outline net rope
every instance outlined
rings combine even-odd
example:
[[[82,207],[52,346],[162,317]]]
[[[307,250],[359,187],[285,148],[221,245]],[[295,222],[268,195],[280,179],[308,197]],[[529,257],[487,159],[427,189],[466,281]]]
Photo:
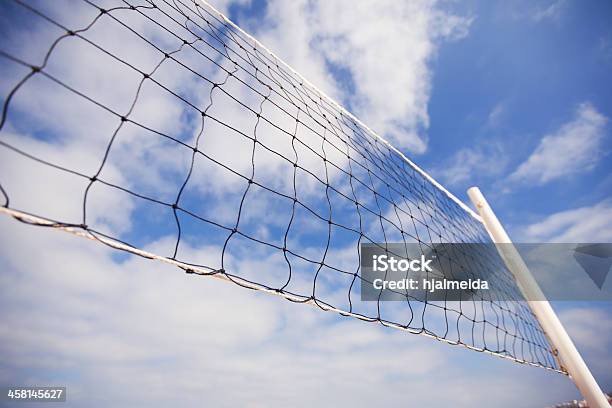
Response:
[[[387,250],[388,242],[419,243],[424,253],[446,243],[492,243],[477,215],[376,134],[207,3],[187,0],[127,1],[82,0],[82,13],[58,14],[47,4],[13,0],[14,23],[44,27],[53,33],[40,56],[27,56],[1,41],[0,56],[3,71],[14,73],[3,80],[0,131],[1,161],[40,168],[49,181],[17,172],[0,171],[1,211],[25,223],[64,230],[129,253],[175,265],[190,274],[210,276],[329,311],[413,333],[563,373],[539,324],[524,301],[508,301],[522,298],[514,280],[497,254],[484,254],[475,261],[470,277],[494,276],[504,291],[504,299],[479,294],[463,301],[422,301],[406,295],[405,302],[360,302],[360,244],[369,243]],[[53,98],[53,92],[61,93],[83,112],[96,112],[88,121],[91,131],[105,135],[88,143],[88,134],[79,134],[80,146],[92,147],[86,164],[41,147],[59,143],[79,115],[68,113],[65,118],[45,118],[28,87]],[[129,78],[131,96],[116,103],[106,96],[115,92],[108,80],[103,88],[81,84],[99,83],[110,69],[88,70],[88,53],[104,60]],[[79,201],[71,213],[56,217],[44,201],[28,199],[21,186],[50,184],[49,203],[62,191]],[[161,100],[171,100],[172,114],[182,126],[162,126],[140,112]],[[452,276],[463,263],[458,261],[471,255],[453,247],[445,266]],[[127,213],[132,228],[121,230],[108,221],[113,213]],[[63,189],[53,184],[52,173],[73,180],[80,188]],[[164,182],[150,182],[130,165],[132,161]],[[88,52],[72,54],[68,63],[62,55],[77,44]],[[119,197],[130,205],[108,205],[105,196]],[[18,137],[25,129],[39,132],[31,138]],[[126,41],[113,42],[110,34],[120,33]],[[165,245],[150,245],[163,235]],[[144,64],[139,53],[153,56]],[[117,51],[124,44],[130,52]],[[188,85],[176,78],[189,78]]]

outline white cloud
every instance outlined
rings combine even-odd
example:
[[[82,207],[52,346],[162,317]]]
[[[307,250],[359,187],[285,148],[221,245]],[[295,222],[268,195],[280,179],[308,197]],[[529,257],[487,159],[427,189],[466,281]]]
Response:
[[[389,1],[375,3],[348,1],[335,1],[295,2],[273,1],[268,6],[267,24],[257,26],[257,36],[267,45],[312,82],[333,96],[349,103],[359,118],[394,144],[417,153],[425,152],[427,144],[426,131],[429,125],[427,106],[430,97],[432,73],[429,65],[442,41],[459,39],[467,35],[471,19],[443,12],[436,1],[399,2]],[[337,85],[326,63],[350,73],[352,88],[347,91]]]
[[[2,186],[9,193],[11,207],[30,213],[43,214],[48,218],[78,224],[82,222],[82,211],[83,195],[89,180],[63,172],[49,171],[49,167],[36,163],[19,155],[11,155],[3,150],[0,154],[0,172],[2,176]],[[130,214],[134,207],[134,203],[129,196],[120,193],[116,190],[108,189],[96,184],[90,191],[87,209],[88,223],[97,230],[112,231],[116,234],[125,232],[131,228]],[[77,145],[60,146],[38,140],[28,135],[9,133],[5,131],[3,135],[4,141],[18,145],[23,149],[36,156],[43,157],[53,163],[69,163],[75,169],[86,168],[98,164],[98,157],[89,150]],[[126,179],[115,166],[107,166],[106,172],[121,184],[126,184]]]
[[[75,389],[84,388],[94,393],[93,397],[126,404],[142,392],[126,394],[129,388],[149,389],[153,385],[176,389],[173,395],[154,392],[145,398],[149,401],[166,398],[184,400],[186,405],[196,405],[191,399],[205,391],[212,406],[225,401],[248,404],[261,400],[278,404],[299,392],[306,401],[321,401],[322,396],[313,391],[331,385],[327,403],[354,398],[356,391],[363,398],[375,400],[377,396],[358,392],[364,382],[380,388],[389,375],[426,375],[442,365],[444,358],[431,349],[423,348],[419,339],[371,325],[342,319],[306,306],[292,304],[209,278],[190,277],[175,268],[133,257],[122,263],[113,262],[109,248],[49,230],[34,230],[2,217],[2,260],[11,267],[2,272],[2,359],[12,367],[0,369],[4,377],[6,370],[36,369],[36,376],[54,378],[58,370],[79,373],[79,377],[67,381],[74,404],[90,397],[73,393]],[[185,248],[200,257],[209,251],[206,247]],[[359,382],[347,381],[363,370],[368,374]],[[105,384],[95,392],[94,379]],[[31,359],[39,352],[45,355],[44,359]],[[36,251],[37,257],[23,257],[31,251]],[[111,394],[103,397],[98,391]],[[265,269],[274,268],[268,262]]]
[[[70,395],[66,406],[166,406],[170,404],[192,406],[210,405],[287,406],[391,405],[408,395],[415,405],[471,407],[477,405],[516,406],[529,391],[530,401],[542,406],[576,395],[573,386],[564,377],[404,333],[369,324],[253,292],[211,278],[193,277],[166,265],[133,256],[120,263],[112,259],[112,249],[49,229],[32,228],[3,217],[1,221],[0,256],[5,266],[0,277],[0,354],[3,358],[0,379],[12,383],[56,384],[61,377]],[[184,247],[203,262],[210,247]],[[478,383],[479,392],[465,394],[463,390]]]
[[[605,153],[601,151],[601,143],[605,135],[605,129],[608,119],[589,103],[583,103],[578,107],[572,120],[564,124],[557,130],[544,136],[535,150],[526,161],[519,165],[517,169],[508,177],[510,181],[520,183],[544,184],[551,181],[583,172],[593,169]]]
[[[493,108],[489,114],[487,120],[487,125],[490,127],[495,127],[499,125],[504,116],[506,112],[506,108],[503,102],[498,102]]]
[[[474,184],[478,179],[494,177],[502,173],[506,167],[507,163],[507,155],[503,147],[498,143],[487,143],[474,148],[467,148],[461,149],[454,154],[452,158],[444,163],[444,166],[433,170],[434,175],[444,181],[446,185],[457,186],[469,181]]]
[[[574,342],[579,345],[579,349],[586,361],[592,371],[608,370],[612,363],[612,357],[609,352],[612,340],[609,334],[612,333],[612,319],[606,310],[592,307],[572,307],[559,311],[559,317]]]
[[[607,345],[605,340],[610,340],[601,337],[600,332],[612,333],[612,317],[603,311],[598,309],[586,308],[571,308],[561,312],[559,316],[568,331],[576,342],[580,343],[582,347],[588,348],[599,353],[604,356],[606,351]]]
[[[566,0],[555,0],[546,7],[536,9],[531,16],[531,19],[536,22],[540,22],[544,20],[550,20],[557,21],[560,17],[563,10],[567,2]]]
[[[553,242],[612,242],[612,200],[604,200],[592,206],[587,206],[560,212],[550,215],[542,221],[528,226],[525,234],[526,242],[542,241]]]
[[[215,7],[219,11],[228,17],[230,7],[235,6],[242,6],[249,5],[252,0],[212,0],[208,1],[207,2]],[[201,0],[195,0],[198,2]]]

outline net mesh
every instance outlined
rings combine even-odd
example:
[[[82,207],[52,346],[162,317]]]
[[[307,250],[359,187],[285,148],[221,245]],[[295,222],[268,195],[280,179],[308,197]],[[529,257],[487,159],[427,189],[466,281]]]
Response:
[[[360,244],[419,243],[425,252],[442,243],[491,243],[479,220],[398,152],[208,4],[186,0],[69,2],[70,14],[58,2],[28,2],[17,0],[1,5],[12,23],[1,49],[3,110],[0,125],[0,189],[4,212],[23,222],[65,230],[97,240],[117,249],[174,264],[189,273],[212,276],[326,310],[502,356],[520,362],[561,371],[544,333],[524,302],[478,296],[464,301],[420,301],[406,297],[406,302],[359,302],[361,279],[359,272]],[[510,299],[520,299],[519,290],[497,254],[484,254],[473,270],[474,277],[493,274]],[[467,255],[453,252],[447,267],[453,269],[453,259]],[[34,42],[32,30],[42,34]]]

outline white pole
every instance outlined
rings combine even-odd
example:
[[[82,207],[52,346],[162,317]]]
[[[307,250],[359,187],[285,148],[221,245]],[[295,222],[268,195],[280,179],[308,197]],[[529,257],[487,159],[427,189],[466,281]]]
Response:
[[[607,398],[602,391],[552,308],[517,250],[481,192],[477,187],[473,187],[468,190],[468,195],[480,214],[484,225],[504,261],[516,280],[518,286],[530,307],[552,344],[562,364],[582,394],[590,408],[610,408]]]

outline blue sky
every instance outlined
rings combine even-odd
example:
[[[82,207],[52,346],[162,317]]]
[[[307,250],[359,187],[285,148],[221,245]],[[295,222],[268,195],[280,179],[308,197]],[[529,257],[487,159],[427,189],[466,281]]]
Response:
[[[368,2],[238,1],[212,2],[319,88],[336,99],[464,201],[467,187],[479,185],[516,241],[612,242],[612,215],[610,162],[612,110],[609,75],[612,70],[612,6],[604,2],[551,1],[496,4],[489,2],[384,2],[373,8]],[[172,401],[184,405],[210,404],[359,406],[396,403],[398,387],[409,393],[416,404],[438,406],[545,406],[579,396],[570,381],[563,376],[390,329],[287,302],[211,279],[187,276],[173,268],[118,253],[109,248],[52,231],[27,227],[2,217],[0,256],[4,268],[1,277],[0,383],[66,383],[74,405],[162,406]],[[159,136],[160,132],[194,145],[202,134],[200,150],[235,170],[236,174],[198,156],[180,205],[231,229],[243,195],[245,199],[239,230],[282,247],[292,209],[292,203],[254,185],[245,196],[246,180],[237,173],[292,197],[294,167],[260,146],[242,136],[199,114],[212,101],[208,113],[281,153],[338,189],[330,194],[334,221],[352,225],[374,239],[385,240],[376,216],[358,215],[339,193],[352,194],[365,206],[378,206],[377,198],[359,185],[352,193],[345,174],[321,164],[320,155],[346,169],[348,160],[330,146],[341,141],[328,132],[325,143],[234,78],[242,78],[257,90],[260,85],[239,69],[233,79],[167,33],[128,10],[112,12],[174,58],[159,65],[150,76],[182,97],[181,101],[146,79],[130,112],[142,75],[77,38],[67,38],[57,46],[44,70],[117,112],[129,112],[98,178],[171,204],[188,173],[192,150]],[[37,74],[15,93],[0,140],[89,176],[95,173],[119,118]],[[89,225],[160,255],[172,256],[177,236],[172,209],[139,199],[96,182],[90,192],[87,208]],[[7,149],[1,149],[0,182],[11,198],[11,207],[67,222],[81,223],[83,192],[89,181],[33,163]],[[560,302],[555,307],[605,390],[611,388],[612,307],[608,303]],[[39,66],[51,42],[64,32],[10,2],[2,5],[2,51]],[[279,288],[287,278],[287,261],[280,252],[233,235],[223,266],[241,276]],[[160,53],[105,16],[83,35],[148,73],[160,62]],[[183,236],[176,259],[217,268],[227,231],[179,212]],[[298,206],[286,239],[287,246],[310,259],[321,259],[327,243],[328,223]],[[83,2],[30,3],[74,30],[88,24],[99,12]],[[352,271],[358,262],[354,234],[334,227],[328,260],[335,267]],[[301,170],[296,176],[296,194],[324,218],[329,215],[325,187]],[[323,267],[317,296],[345,308],[349,279]],[[312,265],[289,254],[294,269],[290,289],[308,295],[314,275]],[[1,102],[28,69],[2,58]],[[408,220],[383,202],[388,238],[401,237],[397,225]],[[230,69],[232,64],[197,42],[198,49]],[[181,61],[221,85],[217,88],[175,62]],[[433,207],[417,198],[404,207],[417,213],[417,206]],[[387,152],[375,160],[398,164],[398,156]],[[450,202],[456,221],[471,217]],[[242,100],[253,112],[237,104],[220,88]],[[162,20],[186,38],[193,34]],[[373,150],[353,145],[353,156]],[[360,311],[371,314],[373,305],[357,304]],[[472,225],[473,238],[482,236],[482,229]],[[424,226],[414,225],[414,234],[426,234]],[[255,117],[258,111],[280,128]],[[305,143],[292,146],[291,133]],[[353,168],[354,174],[365,179],[367,172]],[[134,394],[133,389],[153,390],[148,394]],[[124,3],[107,0],[105,8]],[[425,219],[435,230],[437,219]],[[384,195],[384,184],[373,184]],[[479,393],[464,395],[469,387]]]
[[[571,119],[578,104],[589,102],[606,117],[610,117],[611,99],[609,76],[612,65],[609,22],[612,11],[609,2],[556,2],[560,5],[549,14],[536,19],[533,12],[551,7],[547,3],[500,5],[483,2],[473,2],[462,11],[479,15],[470,26],[470,35],[460,41],[442,47],[434,66],[434,84],[429,110],[432,118],[430,132],[430,154],[424,156],[421,163],[427,168],[439,167],[438,161],[448,160],[458,149],[477,148],[488,143],[501,143],[507,165],[503,172],[488,177],[474,174],[474,179],[457,185],[453,190],[461,197],[470,183],[479,183],[489,195],[501,217],[513,225],[532,221],[531,217],[542,217],[554,212],[591,205],[611,196],[610,137],[604,137],[601,146],[602,156],[593,170],[565,176],[544,185],[526,185],[498,198],[493,185],[533,152],[543,136],[552,132]],[[490,116],[498,112],[493,124]]]

